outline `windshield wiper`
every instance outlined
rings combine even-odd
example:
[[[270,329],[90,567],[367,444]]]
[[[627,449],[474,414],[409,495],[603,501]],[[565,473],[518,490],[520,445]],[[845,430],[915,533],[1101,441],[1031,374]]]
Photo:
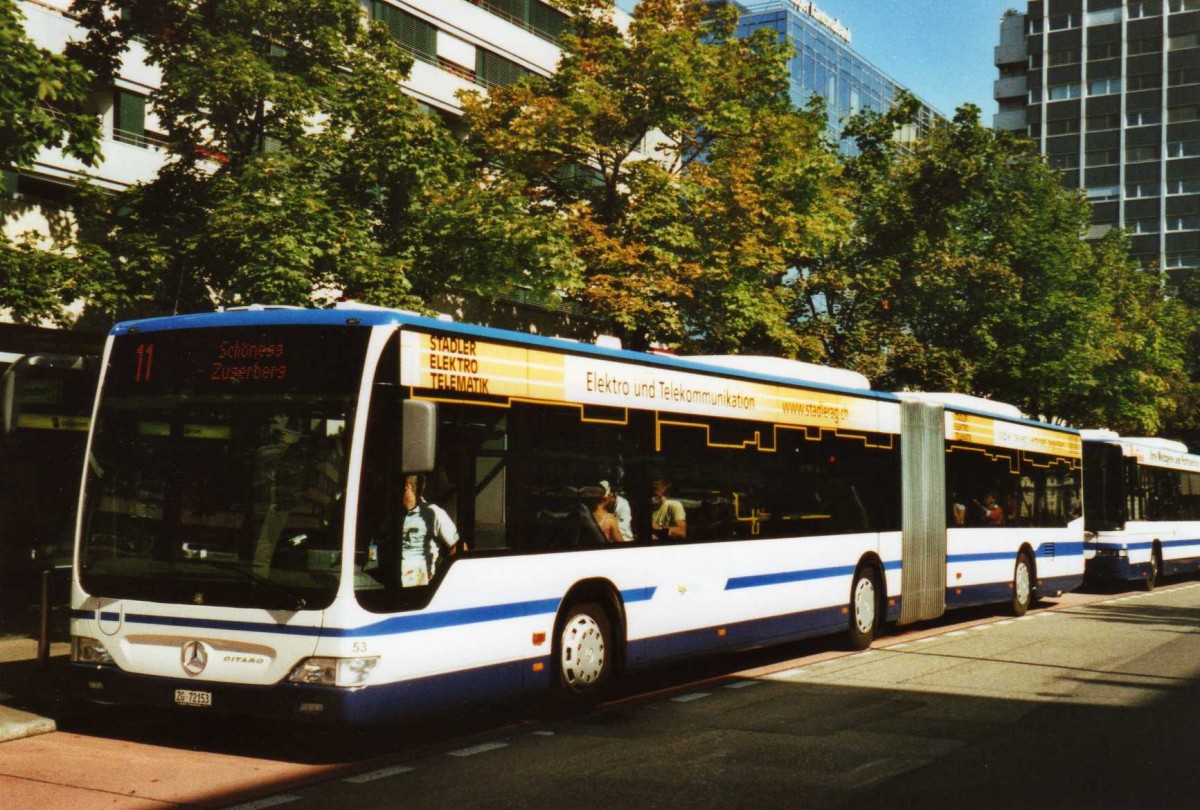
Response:
[[[202,563],[223,571],[231,571],[256,584],[269,586],[281,594],[292,600],[292,610],[302,610],[308,605],[305,597],[287,586],[243,566],[236,561],[207,558],[200,561]]]

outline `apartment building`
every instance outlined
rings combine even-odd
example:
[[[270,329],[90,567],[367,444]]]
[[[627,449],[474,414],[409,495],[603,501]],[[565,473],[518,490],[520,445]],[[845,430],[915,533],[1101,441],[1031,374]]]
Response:
[[[1125,228],[1132,236],[1133,253],[1145,264],[1159,266],[1171,275],[1200,268],[1200,0],[1028,0],[1023,11],[1011,10],[1001,21],[995,60],[999,73],[994,93],[1000,107],[993,126],[1028,135],[1052,165],[1062,170],[1066,186],[1084,189],[1093,209],[1088,238],[1098,238],[1113,228]]]

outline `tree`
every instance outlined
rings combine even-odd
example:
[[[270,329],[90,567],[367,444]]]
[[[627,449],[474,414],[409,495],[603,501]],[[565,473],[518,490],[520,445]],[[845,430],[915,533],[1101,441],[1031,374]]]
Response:
[[[162,70],[161,86],[148,99],[168,144],[168,160],[155,180],[113,197],[95,195],[85,210],[85,236],[116,288],[103,305],[143,313],[189,311],[248,301],[309,305],[323,291],[329,298],[345,292],[380,305],[418,306],[407,277],[417,253],[411,238],[429,231],[421,222],[438,196],[465,176],[467,166],[459,146],[439,119],[425,113],[400,88],[412,62],[379,25],[367,26],[357,0],[332,0],[316,4],[287,0],[204,1],[111,0],[77,3],[75,10],[90,33],[79,54],[106,81],[134,36],[144,44],[148,61]]]
[[[93,165],[100,155],[98,117],[86,111],[91,79],[79,63],[35,45],[26,34],[18,5],[14,0],[0,0],[0,52],[5,55],[5,67],[0,72],[0,170],[14,172],[29,165],[43,147],[56,147],[87,165]],[[17,323],[69,322],[65,307],[87,291],[76,262],[70,253],[55,246],[50,235],[30,231],[11,238],[0,229],[0,307]],[[5,204],[3,220],[12,220],[22,215],[22,205]]]
[[[821,340],[831,363],[862,370],[881,388],[960,391],[1010,401],[1029,413],[1083,425],[1101,425],[1123,430],[1155,431],[1170,407],[1169,391],[1180,374],[1185,322],[1179,303],[1165,297],[1157,279],[1128,261],[1128,244],[1117,234],[1094,247],[1081,240],[1089,218],[1086,200],[1062,187],[1058,176],[1023,144],[980,125],[976,107],[962,106],[949,126],[936,130],[911,154],[901,153],[891,141],[891,132],[913,112],[913,101],[903,97],[890,114],[860,116],[846,131],[858,141],[861,154],[847,161],[846,175],[854,218],[854,234],[808,269],[795,314],[796,328]]]
[[[831,146],[823,139],[824,115],[818,107],[796,111],[789,98],[786,62],[789,47],[765,30],[745,40],[736,37],[736,12],[692,0],[642,0],[626,32],[615,26],[610,0],[562,0],[573,19],[561,41],[562,57],[553,77],[533,77],[463,100],[471,142],[484,165],[530,201],[529,214],[566,228],[581,275],[564,293],[588,309],[603,329],[616,332],[634,347],[654,341],[714,351],[771,351],[793,356],[807,349],[787,326],[789,290],[779,282],[800,257],[815,251],[839,226],[833,182],[837,168]]]

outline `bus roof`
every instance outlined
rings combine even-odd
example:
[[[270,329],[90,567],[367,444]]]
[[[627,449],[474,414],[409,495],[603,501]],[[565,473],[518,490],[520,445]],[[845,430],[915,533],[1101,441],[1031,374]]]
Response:
[[[661,367],[834,392],[865,398],[899,403],[901,397],[892,393],[864,388],[865,378],[855,372],[793,361],[764,364],[753,361],[729,360],[729,356],[675,356],[616,349],[564,338],[544,336],[429,317],[409,311],[359,304],[350,302],[324,309],[258,305],[217,312],[160,317],[118,323],[112,328],[111,335],[184,329],[279,325],[372,326],[408,326],[533,347],[620,360]],[[1074,433],[1076,429],[1023,417],[1014,406],[964,395],[917,394],[932,401],[940,401],[950,410]]]

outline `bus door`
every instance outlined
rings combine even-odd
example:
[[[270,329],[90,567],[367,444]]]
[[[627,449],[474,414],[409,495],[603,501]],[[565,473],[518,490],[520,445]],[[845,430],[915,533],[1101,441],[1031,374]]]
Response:
[[[945,460],[945,418],[943,404],[918,400],[906,400],[901,403],[902,528],[901,625],[938,617],[945,611],[947,548]]]

